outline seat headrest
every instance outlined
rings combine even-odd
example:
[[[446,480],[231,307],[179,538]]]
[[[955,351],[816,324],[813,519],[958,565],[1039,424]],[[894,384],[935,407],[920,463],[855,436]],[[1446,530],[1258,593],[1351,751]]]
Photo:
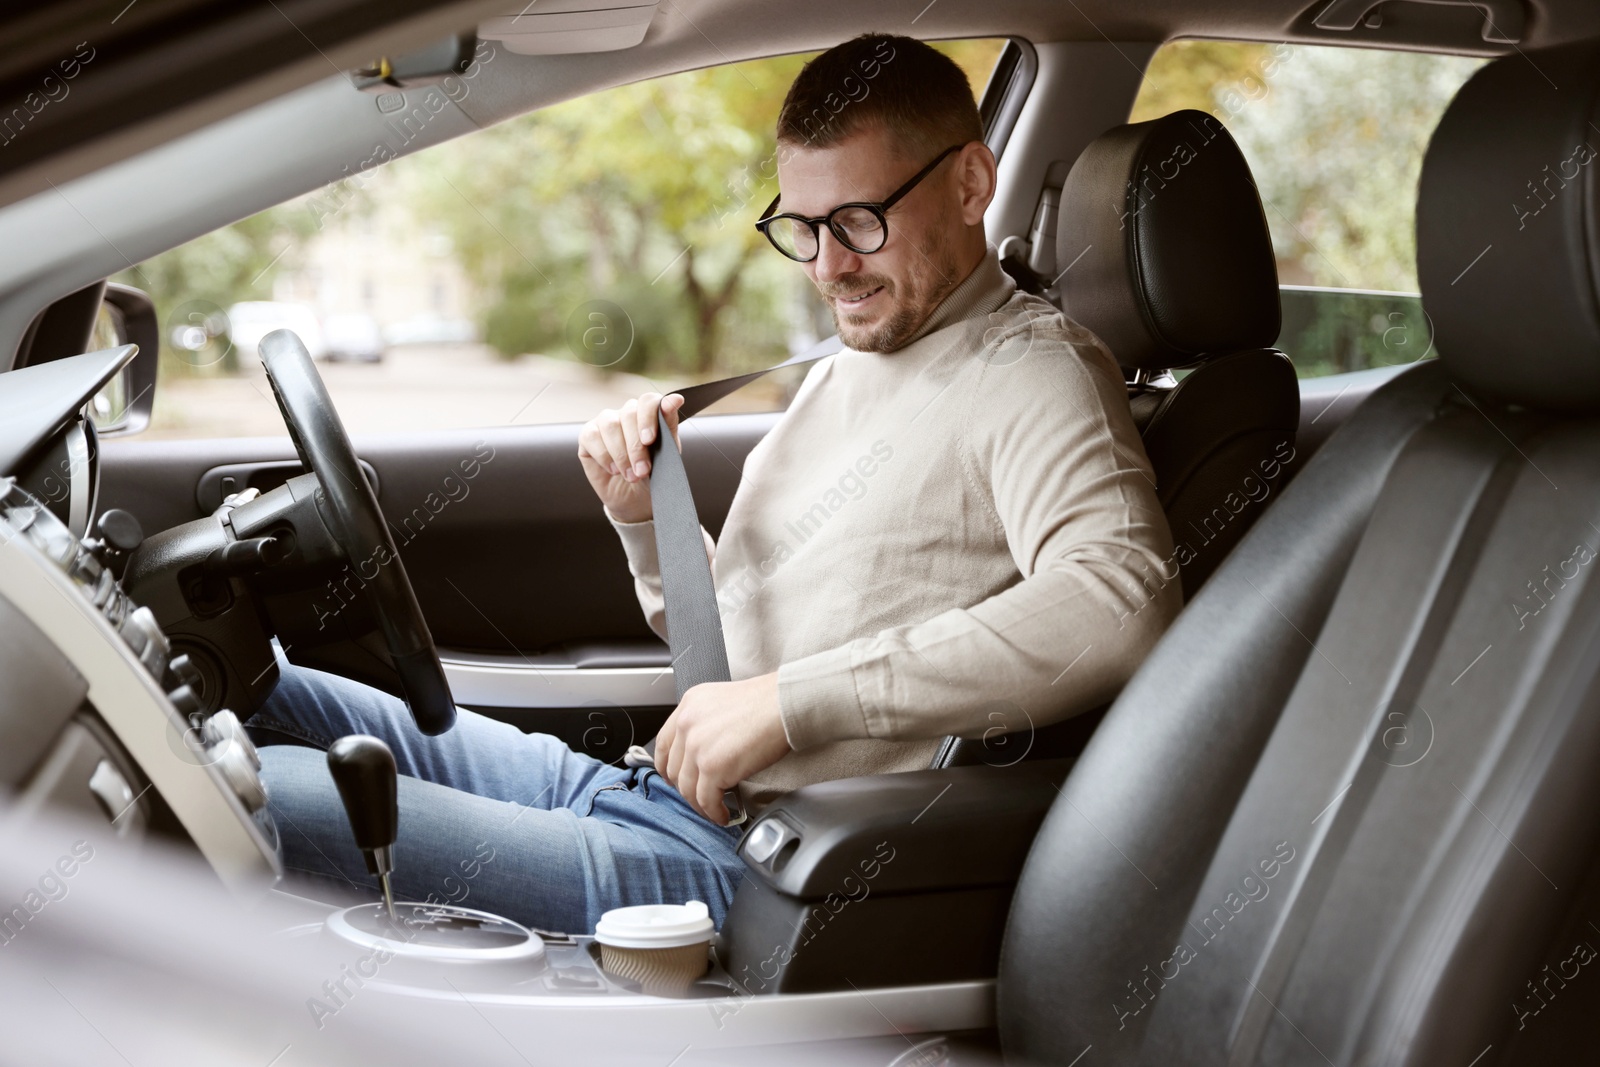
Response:
[[[1600,408],[1600,131],[1600,43],[1586,42],[1499,59],[1479,70],[1456,95],[1431,139],[1421,174],[1417,215],[1418,272],[1425,309],[1431,318],[1437,351],[1455,378],[1475,392],[1503,402],[1566,411]]]
[[[1098,335],[1123,367],[1153,371],[1190,365],[1213,355],[1274,344],[1281,324],[1276,264],[1264,214],[1249,168],[1231,135],[1216,118],[1196,110],[1182,110],[1155,120],[1113,128],[1092,142],[1077,159],[1063,188],[1057,234],[1057,266],[1066,270],[1058,283],[1063,311]]]

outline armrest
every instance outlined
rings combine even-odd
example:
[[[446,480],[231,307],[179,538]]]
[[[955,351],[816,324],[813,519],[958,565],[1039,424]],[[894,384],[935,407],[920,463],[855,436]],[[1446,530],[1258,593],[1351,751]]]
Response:
[[[874,893],[909,892],[1015,882],[1036,831],[1073,761],[1052,759],[1007,767],[969,766],[842,779],[805,787],[774,800],[749,829],[738,848],[750,876],[798,900],[818,900],[840,890],[844,877],[862,874],[861,862],[875,858],[882,868],[870,882]],[[891,860],[877,854],[886,849],[894,854]]]
[[[738,846],[747,869],[722,929],[719,954],[729,975],[748,993],[808,992],[993,978],[1011,897],[1034,836],[1073,760],[1050,760],[1005,767],[970,766],[864,777],[810,785],[780,798],[764,810]]]

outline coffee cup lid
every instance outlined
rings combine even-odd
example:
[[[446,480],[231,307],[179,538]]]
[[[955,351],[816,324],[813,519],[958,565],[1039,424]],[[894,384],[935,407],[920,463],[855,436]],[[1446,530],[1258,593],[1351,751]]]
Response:
[[[666,904],[633,906],[610,910],[602,914],[595,931],[595,938],[601,944],[619,948],[651,949],[680,947],[708,941],[713,934],[714,926],[705,903],[696,900],[680,905]]]

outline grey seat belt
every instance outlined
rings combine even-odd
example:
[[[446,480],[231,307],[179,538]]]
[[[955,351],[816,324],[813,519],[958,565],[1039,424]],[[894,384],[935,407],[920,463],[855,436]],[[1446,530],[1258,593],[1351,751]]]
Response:
[[[658,414],[658,433],[651,449],[650,487],[654,526],[664,598],[669,650],[678,700],[691,688],[699,683],[731,680],[716,594],[696,508],[679,449],[663,446],[672,439],[664,416]],[[814,362],[841,351],[843,344],[835,335],[771,368],[678,390],[685,402],[678,414],[680,424],[720,399],[775,370]],[[654,766],[654,738],[644,746],[632,745],[623,759],[628,767]],[[729,811],[729,825],[740,825],[748,819],[736,787],[725,792],[723,800]]]

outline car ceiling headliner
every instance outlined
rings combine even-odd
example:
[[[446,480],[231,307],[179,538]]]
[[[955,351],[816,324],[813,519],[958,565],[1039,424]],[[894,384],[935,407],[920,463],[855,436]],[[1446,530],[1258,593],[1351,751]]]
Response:
[[[500,11],[521,8],[515,0],[109,0],[62,0],[0,17],[0,100],[21,101],[83,41],[97,54],[61,102],[44,109],[0,155],[0,206],[329,75],[329,70],[356,67],[382,50],[401,51]],[[931,38],[1007,34],[1035,41],[1161,41],[1180,36],[1370,42],[1491,54],[1474,32],[1481,17],[1473,9],[1390,2],[1382,30],[1328,35],[1310,25],[1308,0],[883,0],[865,6],[857,0],[663,0],[644,43],[628,51],[558,58],[589,73],[575,82],[616,83],[659,72],[668,56],[677,67],[822,47],[871,28]],[[1600,6],[1589,0],[1528,0],[1526,49],[1600,34]],[[547,102],[533,97],[522,110]]]

